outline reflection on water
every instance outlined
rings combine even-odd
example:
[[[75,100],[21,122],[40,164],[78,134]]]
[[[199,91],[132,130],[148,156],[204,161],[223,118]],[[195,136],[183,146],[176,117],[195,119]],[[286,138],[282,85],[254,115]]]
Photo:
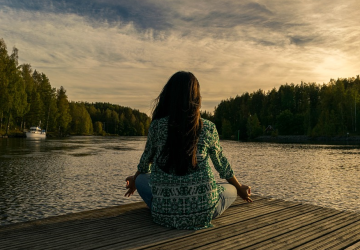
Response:
[[[100,208],[138,201],[141,201],[138,195],[130,199],[124,197],[125,190],[124,185],[125,177],[134,173],[146,141],[146,137],[72,137],[64,139],[31,140],[23,139],[0,139],[0,225],[43,218],[51,216]],[[360,186],[358,177],[360,173],[359,159],[360,149],[359,145],[320,145],[298,144],[248,143],[229,141],[222,141],[223,148],[239,180],[252,186],[254,193],[264,196],[319,205],[344,210],[360,212],[359,190]]]
[[[124,184],[125,176],[132,174],[145,145],[145,137],[124,138],[120,137],[73,137],[64,139],[49,139],[38,141],[23,139],[16,139],[0,140],[0,225],[57,215],[117,205],[128,202],[123,196],[125,191]],[[139,195],[130,201],[140,201]]]
[[[307,145],[303,144],[243,143],[238,144],[233,142],[227,142],[223,147],[228,153],[237,174],[241,179],[253,186],[256,193],[261,195],[293,201],[297,201],[344,210],[360,212],[360,196],[358,191],[360,187],[359,175],[360,173],[360,149],[359,145]]]

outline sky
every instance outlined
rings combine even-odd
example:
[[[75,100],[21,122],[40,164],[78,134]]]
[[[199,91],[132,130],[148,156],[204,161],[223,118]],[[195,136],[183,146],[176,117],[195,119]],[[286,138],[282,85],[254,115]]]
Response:
[[[214,0],[86,0],[0,0],[0,38],[4,39],[9,51],[15,46],[19,51],[19,63],[30,63],[33,69],[46,74],[50,80],[52,86],[57,88],[64,87],[70,101],[107,102],[137,109],[150,115],[152,101],[157,97],[171,75],[180,70],[191,71],[200,81],[202,100],[202,110],[212,111],[223,100],[260,89],[267,91],[285,84],[306,82],[327,83],[332,79],[354,77],[360,74],[360,16],[360,0],[305,0],[299,1],[287,0],[259,1],[241,0],[224,1]]]

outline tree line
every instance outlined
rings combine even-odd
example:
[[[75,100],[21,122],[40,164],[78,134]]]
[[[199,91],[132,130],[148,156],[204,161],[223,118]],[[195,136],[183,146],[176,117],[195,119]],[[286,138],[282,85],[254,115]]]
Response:
[[[9,56],[6,45],[3,39],[0,39],[0,133],[4,134],[8,134],[10,130],[21,131],[32,126],[40,126],[48,132],[53,132],[63,136],[69,134],[87,135],[91,134],[106,135],[104,134],[125,135],[146,135],[150,125],[151,119],[144,113],[142,113],[137,110],[108,103],[97,103],[77,102],[69,101],[64,86],[57,89],[51,86],[49,78],[44,74],[32,69],[30,64],[25,64],[19,65],[18,60],[18,50],[14,48]]]
[[[202,116],[212,120],[216,125],[223,138],[238,138],[243,139],[254,138],[263,134],[282,135],[334,136],[358,135],[360,122],[359,114],[360,94],[360,83],[359,74],[355,77],[347,78],[332,79],[326,84],[306,83],[281,85],[278,89],[274,88],[266,92],[260,89],[251,93],[246,92],[239,96],[221,101],[219,105],[215,108],[214,115],[204,112]]]
[[[355,77],[332,79],[326,84],[306,83],[281,85],[278,89],[274,88],[266,92],[260,89],[251,93],[246,92],[233,98],[221,101],[212,114],[206,111],[201,112],[201,116],[214,122],[223,138],[237,138],[241,139],[254,138],[263,134],[280,135],[337,136],[359,134],[359,125],[360,81],[359,75]],[[32,126],[37,126],[41,121],[41,126],[49,132],[55,132],[60,135],[75,134],[95,134],[102,135],[106,134],[127,135],[146,135],[152,120],[145,114],[131,108],[107,103],[69,102],[64,87],[57,89],[51,86],[49,78],[44,74],[32,69],[30,64],[18,65],[18,51],[15,47],[9,56],[4,40],[0,38],[0,133],[8,133],[9,129],[21,131]]]

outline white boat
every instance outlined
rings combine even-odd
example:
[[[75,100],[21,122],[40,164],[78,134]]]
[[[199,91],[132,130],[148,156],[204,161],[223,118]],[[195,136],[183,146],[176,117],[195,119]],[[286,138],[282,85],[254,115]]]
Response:
[[[29,138],[46,138],[46,131],[41,129],[40,127],[30,127],[30,130],[26,132],[26,137]]]

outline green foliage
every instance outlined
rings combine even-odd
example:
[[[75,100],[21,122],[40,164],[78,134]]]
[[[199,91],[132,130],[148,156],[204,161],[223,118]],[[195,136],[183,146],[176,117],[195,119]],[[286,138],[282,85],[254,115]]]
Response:
[[[21,72],[18,68],[18,50],[14,48],[11,55],[8,55],[6,45],[4,41],[0,38],[0,99],[1,125],[0,129],[2,129],[3,123],[4,122],[6,134],[7,134],[10,126],[15,123],[18,117],[22,118],[27,110],[27,104],[25,100],[27,99],[24,82],[21,76]]]
[[[254,115],[250,116],[247,121],[247,133],[250,139],[251,138],[255,138],[263,134],[263,130],[261,125],[260,124],[259,120],[256,114]]]
[[[204,111],[200,111],[200,113],[201,117],[208,120],[213,121],[213,117],[214,118],[210,112]]]
[[[72,118],[72,120],[70,124],[71,128],[71,132],[80,135],[89,135],[93,133],[93,126],[92,121],[88,112],[84,104],[85,103],[79,103],[71,102],[70,105],[70,114]]]
[[[232,130],[232,134],[239,130],[241,139],[253,138],[261,134],[260,127],[268,127],[270,124],[274,129],[271,135],[300,135],[323,136],[337,136],[345,135],[349,132],[353,134],[359,134],[360,112],[360,77],[353,78],[332,80],[331,78],[330,83],[321,85],[314,83],[306,83],[302,82],[298,85],[290,84],[281,85],[278,90],[274,88],[266,93],[262,90],[258,90],[252,93],[245,93],[240,96],[221,101],[219,105],[215,108],[214,115],[206,118],[212,120],[217,127],[218,131],[223,131],[224,119],[230,123]],[[256,125],[259,128],[256,134],[251,128]],[[255,120],[255,114],[258,120],[258,124]],[[357,107],[357,113],[354,111]]]
[[[56,132],[61,136],[69,134],[94,134],[102,135],[106,134],[121,135],[147,135],[151,120],[147,115],[131,108],[107,103],[98,103],[92,104],[81,102],[75,102],[69,103],[66,91],[62,86],[58,89],[52,88],[48,77],[43,73],[37,71],[33,71],[30,64],[25,64],[18,66],[18,51],[15,47],[9,56],[4,40],[0,39],[0,130],[4,131],[10,128],[12,129],[17,128],[21,130],[33,126],[38,126],[39,124],[49,132]]]
[[[60,135],[64,135],[68,132],[68,128],[70,123],[72,119],[70,112],[70,109],[68,99],[66,94],[66,90],[65,90],[62,85],[57,91],[57,102],[58,118],[57,122],[58,126],[58,131]]]
[[[146,114],[142,113],[137,110],[108,103],[84,103],[85,106],[89,113],[92,120],[94,124],[94,129],[97,134],[95,123],[99,122],[101,123],[103,133],[115,135],[138,136],[147,135],[151,120]]]
[[[34,90],[31,94],[30,103],[30,109],[29,111],[26,115],[26,120],[29,126],[38,126],[41,120],[41,118],[43,111],[44,106],[40,98],[40,94],[38,93]]]
[[[232,131],[231,123],[228,120],[224,119],[223,118],[222,125],[222,129],[221,134],[224,139],[230,139],[233,134]]]
[[[94,132],[99,135],[103,135],[104,134],[103,127],[102,123],[100,121],[96,121],[94,124]]]
[[[286,110],[281,112],[277,117],[277,126],[276,126],[280,132],[281,135],[292,135],[294,116],[290,110],[286,109]]]

